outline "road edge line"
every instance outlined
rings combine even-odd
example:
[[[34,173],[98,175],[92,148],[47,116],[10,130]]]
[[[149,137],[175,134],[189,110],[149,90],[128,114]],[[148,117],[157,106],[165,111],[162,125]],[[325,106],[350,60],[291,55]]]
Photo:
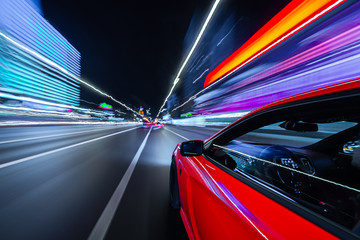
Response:
[[[144,149],[152,128],[151,128],[147,134],[135,155],[120,182],[98,220],[88,238],[88,240],[95,240],[104,239],[109,228],[111,224],[113,218],[120,203],[133,172],[142,152]]]
[[[191,140],[173,131],[166,128],[164,129],[184,139],[188,141]]]

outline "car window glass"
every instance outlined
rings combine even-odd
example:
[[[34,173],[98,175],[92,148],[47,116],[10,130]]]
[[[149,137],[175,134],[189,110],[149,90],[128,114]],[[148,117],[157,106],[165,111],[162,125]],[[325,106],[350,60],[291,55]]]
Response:
[[[254,177],[265,185],[269,186],[276,192],[281,192],[299,204],[351,230],[356,227],[360,219],[360,141],[359,124],[355,121],[335,121],[331,119],[324,119],[310,123],[298,123],[299,129],[312,129],[307,126],[317,126],[317,131],[296,131],[279,127],[285,120],[261,127],[239,137],[233,139],[225,144],[213,144],[208,153],[210,157],[238,174]]]
[[[290,146],[297,147],[303,147],[317,142],[356,125],[358,123],[343,121],[338,122],[326,123],[315,123],[318,127],[318,131],[314,132],[301,132],[288,130],[279,126],[284,122],[278,122],[264,126],[241,136],[234,140],[241,141],[245,141],[261,143],[265,143],[265,144],[270,142],[274,144]]]

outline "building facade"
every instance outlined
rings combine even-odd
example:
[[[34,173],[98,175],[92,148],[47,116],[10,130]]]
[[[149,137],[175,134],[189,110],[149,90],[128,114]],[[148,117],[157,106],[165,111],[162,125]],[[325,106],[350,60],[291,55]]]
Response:
[[[32,0],[0,0],[0,98],[5,99],[15,99],[20,100],[27,99],[30,103],[32,99],[43,104],[71,106],[78,106],[80,99],[80,88],[78,79],[80,78],[80,54],[42,15],[41,9],[39,1]]]

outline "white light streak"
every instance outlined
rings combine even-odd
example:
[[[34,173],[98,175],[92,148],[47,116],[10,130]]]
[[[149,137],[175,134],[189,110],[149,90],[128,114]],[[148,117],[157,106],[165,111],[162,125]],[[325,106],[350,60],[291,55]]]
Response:
[[[200,79],[201,79],[204,74],[208,71],[209,71],[209,68],[207,69],[197,78],[193,81],[193,84],[199,80]]]
[[[71,105],[59,104],[46,101],[36,99],[28,97],[18,96],[9,93],[1,92],[0,93],[0,97],[7,98],[15,100],[32,102],[35,103],[42,104],[50,106],[60,107],[61,108],[71,109],[86,110],[82,108],[81,108]]]
[[[249,113],[250,113],[250,111],[246,111],[244,112],[228,113],[221,114],[215,115],[213,115],[205,116],[205,119],[209,119],[224,118],[239,118],[244,116]]]
[[[25,111],[41,113],[45,113],[61,115],[71,115],[72,113],[67,112],[63,112],[47,110],[36,109],[24,107],[12,107],[0,105],[0,109],[6,109],[4,110],[15,111],[13,110],[20,111]]]
[[[214,13],[220,2],[220,0],[216,0],[212,8],[207,17],[205,22],[202,27],[200,32],[190,51],[182,65],[175,79],[172,87],[164,102],[160,108],[158,113],[157,116],[158,118],[160,114],[168,99],[172,93],[176,85],[179,81],[180,80],[179,78],[182,72],[189,60],[192,55],[202,36],[212,17]]]
[[[135,125],[139,125],[142,123],[134,122],[114,122],[106,121],[108,122],[98,121],[3,121],[5,122],[0,122],[0,126],[29,126],[40,125],[38,126],[45,125]]]
[[[217,43],[217,48],[224,40],[233,30],[239,22],[241,19],[242,21],[242,17],[239,19],[238,20],[232,27],[228,33]]]

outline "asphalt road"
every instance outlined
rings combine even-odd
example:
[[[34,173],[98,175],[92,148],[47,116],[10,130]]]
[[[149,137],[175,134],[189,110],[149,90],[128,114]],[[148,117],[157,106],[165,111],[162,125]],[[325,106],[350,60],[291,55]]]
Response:
[[[0,239],[112,239],[187,239],[187,235],[178,212],[169,208],[168,191],[168,183],[171,155],[177,143],[189,139],[199,139],[204,140],[214,134],[217,130],[204,128],[167,126],[161,129],[147,129],[136,126],[85,126],[0,127]]]

